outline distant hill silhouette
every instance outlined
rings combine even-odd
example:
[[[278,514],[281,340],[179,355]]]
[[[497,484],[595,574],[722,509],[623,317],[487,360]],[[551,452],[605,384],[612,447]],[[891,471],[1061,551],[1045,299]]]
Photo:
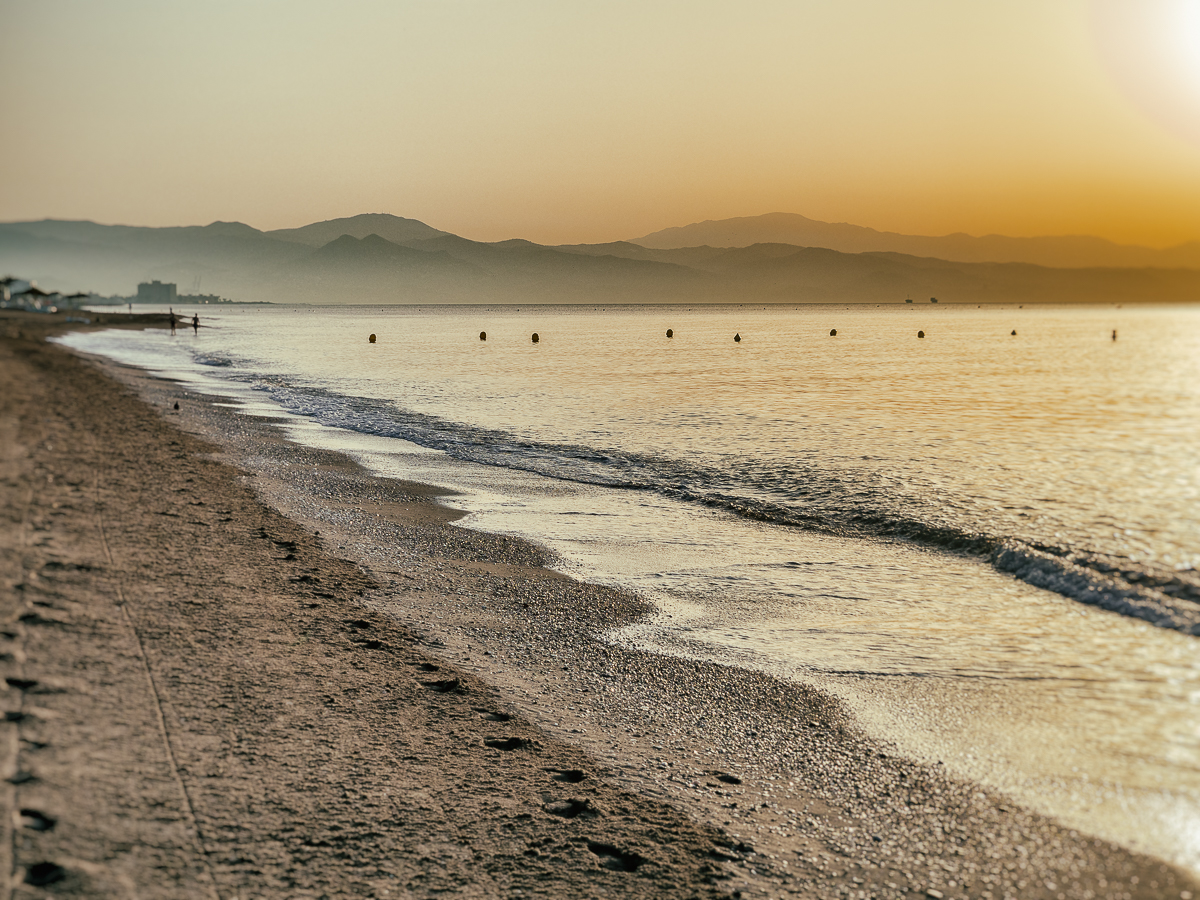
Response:
[[[344,234],[286,266],[274,270],[252,287],[255,296],[279,302],[351,303],[374,302],[394,303],[456,302],[458,290],[479,290],[487,279],[484,272],[445,253],[425,251],[397,244],[372,233],[360,239]]]
[[[828,223],[789,213],[773,213],[759,216],[712,220],[663,230],[632,240],[633,244],[652,249],[673,249],[702,246],[729,248],[764,243],[779,243],[851,252],[895,252],[962,262],[1022,262],[1051,267],[1151,267],[1200,269],[1200,241],[1164,250],[1114,243],[1097,237],[1075,236],[1018,238],[995,235],[976,237],[961,233],[937,237],[899,234],[843,223]]]
[[[266,232],[269,237],[280,240],[293,241],[316,247],[323,246],[345,234],[360,239],[372,234],[397,244],[403,244],[409,241],[433,238],[447,234],[419,221],[386,214],[363,214],[352,217],[330,220],[291,229],[282,229]]]
[[[48,289],[84,289],[106,294],[134,294],[138,282],[156,279],[178,283],[182,294],[197,288],[208,293],[225,293],[239,289],[247,274],[279,267],[307,252],[303,245],[274,239],[243,223],[216,222],[206,226],[159,228],[99,224],[88,221],[45,220],[0,224],[0,270],[27,273]]]
[[[43,288],[129,296],[139,282],[154,279],[178,283],[181,293],[216,293],[233,299],[327,303],[406,303],[903,302],[906,296],[923,303],[936,296],[942,302],[1200,301],[1200,270],[1181,267],[1050,267],[1023,262],[962,261],[890,250],[845,250],[774,240],[735,246],[650,247],[632,241],[549,247],[520,239],[492,243],[472,241],[407,218],[370,214],[267,233],[235,221],[177,228],[148,228],[53,220],[0,224],[0,272],[36,279]],[[714,240],[749,234],[748,228],[782,230],[797,241],[826,233],[846,242],[951,241],[886,234],[852,226],[832,226],[799,217],[777,216],[696,225],[670,232],[681,242],[704,236]]]
[[[328,264],[363,266],[382,262],[427,263],[434,259],[450,259],[444,254],[433,254],[394,243],[374,233],[358,239],[346,233],[303,258],[304,263],[310,266]]]

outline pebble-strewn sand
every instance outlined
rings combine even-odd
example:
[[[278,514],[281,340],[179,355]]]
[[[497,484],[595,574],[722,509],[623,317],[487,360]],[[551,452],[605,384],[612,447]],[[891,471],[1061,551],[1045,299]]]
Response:
[[[545,569],[540,548],[459,528],[422,486],[374,479],[343,457],[289,445],[269,426],[214,407],[170,383],[86,361],[40,341],[51,318],[0,313],[0,570],[5,718],[0,746],[6,778],[0,872],[13,871],[17,896],[262,897],[706,897],[1185,897],[1198,887],[1177,869],[1065,829],[863,738],[837,702],[812,689],[721,666],[676,660],[610,645],[595,635],[644,611],[637,598],[578,583]]]

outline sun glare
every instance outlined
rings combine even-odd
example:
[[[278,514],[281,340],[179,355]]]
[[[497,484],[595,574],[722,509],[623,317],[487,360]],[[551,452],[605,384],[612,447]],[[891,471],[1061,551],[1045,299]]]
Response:
[[[1186,82],[1195,94],[1200,95],[1200,0],[1178,0],[1175,18],[1178,27],[1173,37]]]
[[[1200,144],[1200,0],[1093,0],[1093,11],[1098,49],[1113,79],[1135,106],[1150,118],[1193,143]]]

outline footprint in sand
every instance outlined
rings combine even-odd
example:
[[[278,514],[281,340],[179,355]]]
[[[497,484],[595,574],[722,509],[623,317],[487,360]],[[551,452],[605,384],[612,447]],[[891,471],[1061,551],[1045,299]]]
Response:
[[[428,682],[421,682],[425,687],[433,691],[441,693],[465,693],[467,689],[463,686],[458,678],[452,678],[443,680]]]
[[[589,850],[599,858],[601,866],[616,871],[636,871],[646,860],[638,854],[628,851],[624,851],[610,844],[588,841],[587,845]]]
[[[516,737],[508,738],[488,738],[484,740],[485,746],[502,751],[513,751],[527,748],[532,746],[532,742],[527,739]]]
[[[51,885],[64,879],[67,871],[57,864],[46,862],[32,864],[26,872],[24,881],[28,884],[39,887]]]
[[[590,818],[600,815],[599,811],[591,805],[587,799],[565,799],[544,804],[543,809],[550,814],[567,819],[573,819],[579,817]]]
[[[585,772],[581,770],[575,769],[562,770],[558,769],[547,769],[546,771],[554,773],[552,776],[553,780],[573,784],[582,782],[587,777]]]
[[[39,810],[28,808],[22,808],[19,812],[20,826],[39,832],[46,832],[52,830],[57,823],[56,819],[43,813]]]
[[[485,708],[475,707],[474,711],[482,715],[485,720],[496,722],[506,722],[511,721],[513,717],[507,713],[492,711]]]
[[[23,613],[17,620],[23,624],[32,626],[37,625],[63,627],[66,623],[55,618],[48,617],[36,612]]]

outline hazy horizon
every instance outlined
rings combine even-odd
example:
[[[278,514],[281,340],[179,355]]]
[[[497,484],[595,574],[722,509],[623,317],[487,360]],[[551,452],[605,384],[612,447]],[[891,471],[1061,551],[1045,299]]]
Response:
[[[6,54],[0,99],[12,136],[0,146],[0,220],[76,219],[157,227],[237,220],[266,231],[377,211],[413,218],[474,240],[523,238],[546,244],[606,242],[703,221],[790,211],[818,220],[915,235],[1097,236],[1121,243],[1160,248],[1200,239],[1200,4],[1193,0],[1080,0],[977,6],[937,0],[901,5],[868,0],[826,6],[767,2],[734,11],[718,4],[628,3],[576,9],[546,2],[402,4],[363,0],[333,9],[312,2],[159,6],[123,0],[100,7],[74,0],[6,3],[0,17],[14,52]]]
[[[341,216],[325,218],[268,228],[250,222],[228,218],[219,218],[208,221],[184,221],[161,225],[151,225],[130,221],[102,221],[84,218],[74,219],[47,216],[21,220],[15,219],[0,220],[0,225],[45,221],[69,221],[90,222],[103,226],[135,228],[192,228],[223,224],[242,224],[267,234],[277,231],[288,231],[300,229],[310,225],[334,222],[366,215],[377,215],[413,219],[402,212],[373,210]],[[581,245],[617,242],[637,242],[638,238],[648,237],[662,231],[685,230],[692,226],[751,220],[775,215],[801,216],[820,224],[870,229],[885,234],[904,234],[854,222],[832,220],[827,222],[794,211],[772,210],[767,212],[719,219],[711,218],[689,222],[670,223],[655,231],[637,235],[626,234],[603,241],[574,243]],[[1008,237],[1037,239],[1042,238],[1098,238],[1112,240],[1096,233],[1033,234],[1029,235],[1001,234],[997,232],[977,233],[959,231],[940,234],[910,234],[905,236],[935,238],[965,236],[975,238]],[[525,235],[513,234],[503,238],[476,238],[471,235],[438,228],[438,223],[415,219],[425,225],[471,240],[496,243],[512,240],[530,240]],[[1120,245],[1158,249],[1172,249],[1179,246],[1200,242],[1197,238],[1160,245],[1113,241]],[[569,246],[571,242],[543,243],[542,246]]]

